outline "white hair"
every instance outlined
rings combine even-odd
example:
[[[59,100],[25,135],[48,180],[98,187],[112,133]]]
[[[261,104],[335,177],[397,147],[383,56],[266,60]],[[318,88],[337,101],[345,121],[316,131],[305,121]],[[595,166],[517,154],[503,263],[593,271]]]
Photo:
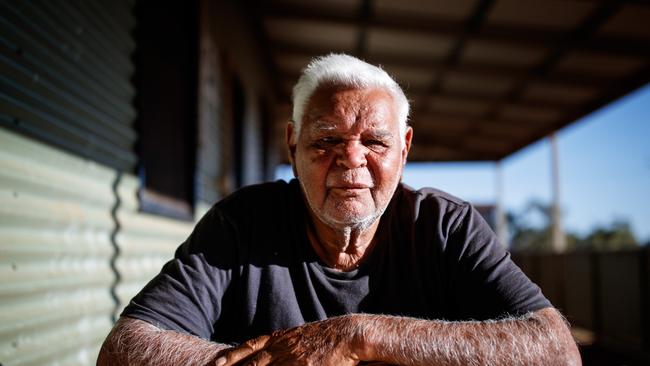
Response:
[[[399,128],[402,142],[404,142],[409,111],[409,103],[401,87],[381,68],[367,63],[357,58],[344,54],[331,54],[319,57],[312,60],[307,67],[302,70],[302,74],[293,89],[292,102],[293,102],[292,121],[294,125],[294,134],[299,135],[302,119],[309,100],[313,93],[322,85],[328,85],[345,86],[360,89],[376,88],[388,91],[394,98],[398,112]]]

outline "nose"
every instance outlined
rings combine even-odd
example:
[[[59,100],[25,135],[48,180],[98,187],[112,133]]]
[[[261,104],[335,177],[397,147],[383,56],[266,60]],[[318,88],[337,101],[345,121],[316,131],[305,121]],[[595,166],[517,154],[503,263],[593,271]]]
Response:
[[[337,150],[337,164],[348,169],[353,169],[363,167],[367,164],[366,156],[368,152],[368,148],[366,147],[358,141],[349,141],[342,145],[339,152]]]

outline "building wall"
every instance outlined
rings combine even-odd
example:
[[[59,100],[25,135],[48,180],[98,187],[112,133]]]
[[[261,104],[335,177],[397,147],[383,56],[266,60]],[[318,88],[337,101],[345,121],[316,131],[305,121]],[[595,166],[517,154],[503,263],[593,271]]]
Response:
[[[0,142],[0,365],[94,365],[100,345],[128,300],[173,256],[174,249],[191,233],[193,222],[177,220],[142,212],[139,194],[143,182],[135,174],[139,159],[136,147],[138,136],[133,123],[139,116],[133,102],[139,92],[132,82],[135,69],[132,56],[137,47],[132,35],[137,23],[133,1],[72,0],[64,2],[4,2],[0,3]],[[211,204],[234,189],[223,184],[229,167],[241,165],[245,184],[263,181],[265,169],[262,157],[265,137],[260,124],[260,102],[272,100],[267,78],[251,34],[247,29],[240,9],[224,2],[197,1],[200,10],[197,21],[198,65],[196,167],[193,176],[195,187],[194,220],[198,220]],[[223,61],[228,59],[230,76],[240,80],[244,97],[243,130],[243,153],[240,161],[225,162],[227,112],[224,103]],[[176,173],[171,167],[167,177],[172,178]]]
[[[123,171],[133,171],[137,161],[133,148],[136,137],[132,126],[136,113],[131,103],[136,92],[130,82],[134,67],[129,57],[135,46],[130,34],[136,22],[131,12],[132,0],[109,2],[95,1],[38,2],[10,1],[0,3],[0,35],[0,126]]]
[[[135,177],[22,136],[0,128],[0,364],[5,365],[94,365],[100,344],[109,331],[115,316],[141,287],[158,272],[163,263],[172,257],[174,249],[187,237],[192,227],[191,223],[181,222],[138,212],[137,190],[138,182]]]
[[[258,183],[272,178],[269,167],[275,165],[277,161],[276,157],[269,154],[273,147],[263,142],[273,140],[271,133],[276,131],[263,126],[264,116],[263,105],[273,106],[278,103],[276,92],[273,87],[277,81],[268,71],[270,60],[264,52],[264,45],[259,44],[259,32],[253,27],[246,8],[240,2],[202,0],[203,9],[209,16],[214,39],[219,44],[222,63],[221,67],[226,78],[236,78],[241,85],[244,97],[244,105],[243,118],[231,123],[243,123],[242,176],[242,185]],[[228,89],[228,80],[224,80],[225,84],[222,88]],[[228,103],[224,101],[225,108],[228,109]]]

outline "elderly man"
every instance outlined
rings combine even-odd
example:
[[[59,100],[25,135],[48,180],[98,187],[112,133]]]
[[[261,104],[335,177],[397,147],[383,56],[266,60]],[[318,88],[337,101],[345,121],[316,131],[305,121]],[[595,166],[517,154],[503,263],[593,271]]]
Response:
[[[333,365],[352,365],[368,363],[406,365],[532,365],[580,364],[580,357],[565,322],[532,282],[516,267],[477,212],[467,203],[435,189],[413,190],[399,182],[414,132],[406,123],[409,107],[403,91],[383,70],[347,55],[329,55],[312,61],[293,90],[293,120],[287,124],[286,141],[296,180],[263,184],[242,189],[214,206],[199,223],[190,237],[178,249],[173,260],[133,299],[103,345],[98,364]]]

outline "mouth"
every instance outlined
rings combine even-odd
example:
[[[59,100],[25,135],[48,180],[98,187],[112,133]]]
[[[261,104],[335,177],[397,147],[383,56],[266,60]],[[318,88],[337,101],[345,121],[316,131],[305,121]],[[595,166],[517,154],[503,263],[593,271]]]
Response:
[[[370,185],[362,184],[338,184],[328,187],[329,191],[337,196],[350,198],[357,197],[364,195],[371,187]]]
[[[345,183],[341,184],[336,184],[328,187],[326,187],[330,189],[351,190],[361,190],[368,189],[372,188],[372,186],[367,184],[357,183]]]

